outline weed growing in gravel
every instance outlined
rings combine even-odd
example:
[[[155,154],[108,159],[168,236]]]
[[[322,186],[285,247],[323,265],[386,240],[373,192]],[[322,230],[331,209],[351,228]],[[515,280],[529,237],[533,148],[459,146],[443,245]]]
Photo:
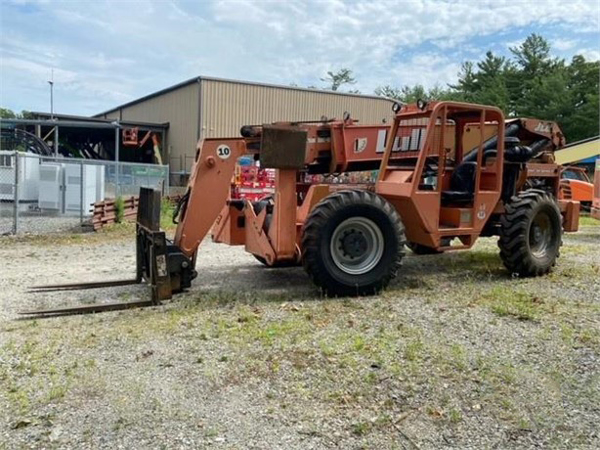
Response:
[[[415,339],[408,343],[405,349],[404,353],[404,357],[409,361],[414,361],[418,359],[421,355],[423,348],[423,344],[419,339]]]
[[[451,423],[458,423],[462,421],[462,414],[460,410],[454,408],[450,409],[448,416]]]
[[[489,305],[491,311],[501,317],[508,316],[514,317],[520,320],[536,320],[539,315],[540,302],[536,297],[529,293],[518,290],[497,286],[481,296],[483,303]]]
[[[359,422],[352,425],[352,431],[355,435],[360,436],[367,434],[370,430],[372,425],[368,422]]]

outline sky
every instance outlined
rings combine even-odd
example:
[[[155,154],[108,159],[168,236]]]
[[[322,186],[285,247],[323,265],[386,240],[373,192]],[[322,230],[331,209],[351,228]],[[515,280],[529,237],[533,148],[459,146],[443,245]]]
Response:
[[[93,115],[198,75],[286,85],[326,87],[321,79],[328,72],[345,67],[352,70],[357,82],[348,88],[370,94],[380,85],[402,86],[419,83],[429,87],[455,82],[462,62],[481,59],[489,49],[498,55],[510,55],[509,48],[518,44],[534,31],[549,40],[555,55],[569,60],[574,54],[582,54],[589,60],[600,60],[600,0],[468,1],[419,0],[411,1],[224,1],[76,1],[64,2],[52,1],[0,0],[0,106],[14,110],[50,111],[49,80],[53,71],[55,113]]]

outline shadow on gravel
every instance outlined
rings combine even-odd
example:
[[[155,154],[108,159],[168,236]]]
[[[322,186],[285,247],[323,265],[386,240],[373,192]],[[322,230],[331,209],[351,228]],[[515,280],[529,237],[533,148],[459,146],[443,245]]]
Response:
[[[219,304],[258,301],[276,302],[297,301],[318,301],[325,298],[312,283],[302,267],[280,268],[269,268],[258,264],[248,264],[230,267],[225,270],[216,267],[202,268],[187,297],[214,297]],[[497,252],[476,250],[426,256],[407,255],[398,275],[389,286],[391,290],[400,292],[411,289],[434,290],[441,284],[463,283],[467,280],[479,283],[490,283],[510,279],[510,275],[503,266]]]
[[[233,267],[224,271],[216,267],[200,269],[198,277],[194,280],[189,293],[193,295],[200,293],[212,293],[222,295],[228,292],[247,299],[255,297],[265,300],[281,301],[300,300],[319,300],[321,296],[304,271],[302,267],[278,268],[268,268],[258,263],[254,264],[250,263]]]

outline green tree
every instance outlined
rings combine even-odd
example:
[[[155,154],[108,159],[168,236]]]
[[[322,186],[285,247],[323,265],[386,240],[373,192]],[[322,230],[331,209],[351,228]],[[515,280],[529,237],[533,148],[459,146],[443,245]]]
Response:
[[[536,76],[541,74],[549,68],[553,61],[550,57],[550,43],[541,36],[534,33],[526,38],[523,43],[515,47],[509,48],[516,60],[516,64],[520,66],[525,75],[532,76]]]
[[[29,111],[25,110],[22,110],[21,113],[16,113],[10,109],[0,107],[0,118],[8,119],[12,119],[16,118],[21,119],[35,119],[34,114]]]
[[[449,86],[451,90],[462,96],[462,99],[467,102],[475,102],[475,96],[479,90],[479,85],[476,78],[473,62],[469,61],[462,62],[461,68],[458,74],[458,80],[457,84]]]
[[[550,44],[541,35],[531,34],[520,45],[510,48],[511,58],[499,57],[488,51],[483,61],[475,62],[467,61],[462,65],[456,84],[450,86],[450,97],[470,102],[498,106],[510,117],[529,117],[557,121],[561,127],[568,141],[572,142],[599,134],[599,84],[600,62],[587,62],[582,55],[575,56],[570,64],[552,55]]]
[[[16,118],[16,114],[11,110],[6,108],[1,108],[0,106],[0,118],[8,119],[11,118]]]
[[[27,119],[35,119],[35,114],[27,110],[22,110],[19,116],[20,118]]]
[[[567,68],[567,75],[566,90],[569,94],[569,105],[571,109],[562,117],[561,124],[566,137],[572,142],[594,136],[600,135],[600,85],[599,81],[600,67],[600,62],[587,62],[583,56],[577,55],[572,58],[571,64]]]
[[[333,91],[337,91],[342,85],[347,84],[355,84],[356,82],[355,78],[352,75],[352,70],[346,68],[342,68],[336,72],[328,71],[326,77],[320,79],[329,83],[329,87],[327,88]]]
[[[431,101],[436,100],[452,100],[457,99],[455,95],[447,89],[445,89],[437,85],[430,89],[426,89],[420,83],[413,86],[394,87],[389,85],[379,86],[374,91],[375,95],[397,100],[403,103],[413,103],[420,99]]]

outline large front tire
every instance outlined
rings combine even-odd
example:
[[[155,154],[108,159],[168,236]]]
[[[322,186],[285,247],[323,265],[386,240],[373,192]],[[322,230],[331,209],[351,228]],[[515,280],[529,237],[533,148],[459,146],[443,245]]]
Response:
[[[508,270],[521,277],[538,276],[548,273],[555,264],[562,244],[562,218],[556,200],[544,191],[532,189],[520,193],[505,205],[506,211],[501,220],[499,245],[501,259]]]
[[[362,190],[348,190],[336,192],[327,197],[314,207],[306,221],[302,239],[302,262],[306,271],[314,283],[328,296],[343,296],[372,295],[384,288],[397,273],[404,255],[405,234],[402,222],[394,207],[385,199],[374,193]]]

